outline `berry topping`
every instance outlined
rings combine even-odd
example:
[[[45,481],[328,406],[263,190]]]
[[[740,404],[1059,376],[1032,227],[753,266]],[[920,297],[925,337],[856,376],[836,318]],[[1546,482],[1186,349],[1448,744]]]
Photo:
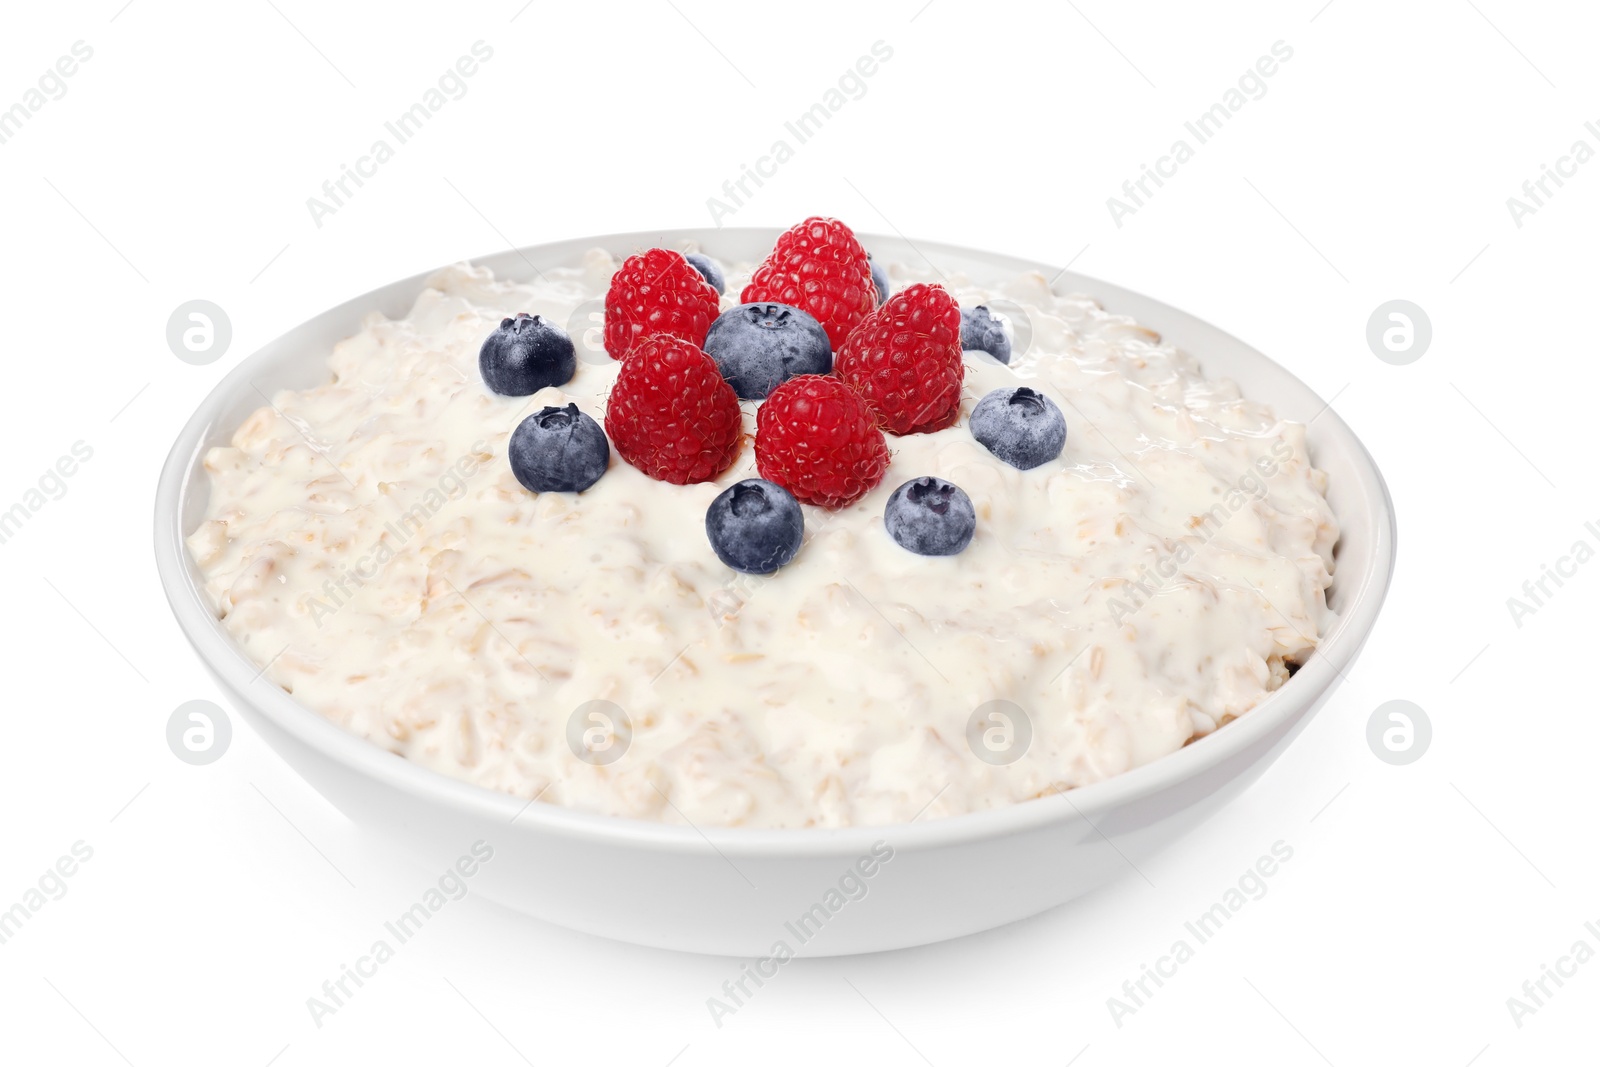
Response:
[[[576,368],[574,343],[565,332],[536,315],[518,313],[515,317],[503,319],[498,328],[485,339],[479,353],[480,373],[488,387],[495,393],[512,396],[526,396],[548,386],[560,386],[571,380]]]
[[[879,306],[887,300],[891,290],[891,284],[886,269],[875,260],[871,260],[869,255],[869,261],[870,271],[876,292],[876,302]]]
[[[730,465],[739,450],[742,422],[737,397],[719,373],[715,363],[695,344],[676,337],[656,336],[641,341],[623,363],[609,396],[605,419],[606,431],[622,458],[652,478],[680,485],[710,480]]]
[[[859,326],[835,358],[836,375],[859,391],[877,414],[882,427],[893,434],[906,434],[938,429],[950,424],[958,411],[964,368],[959,340],[961,314],[954,300],[942,286],[917,283],[893,295]]]
[[[884,521],[888,533],[902,547],[923,556],[944,556],[958,554],[968,546],[975,532],[976,516],[971,500],[963,490],[949,482],[933,477],[921,477],[905,483],[892,493],[885,507]]]
[[[800,374],[827,374],[832,368],[832,352],[826,332],[810,314],[789,306],[772,303],[748,303],[725,311],[711,326],[704,346],[740,399],[764,399],[779,383]]]
[[[757,411],[756,460],[760,476],[783,487],[803,502],[838,509],[852,503],[879,484],[889,463],[888,447],[871,410],[860,395],[835,377],[803,374],[776,387]]]
[[[685,339],[700,347],[712,322],[718,316],[718,293],[681,253],[655,247],[627,259],[613,276],[605,300],[604,329],[606,351],[615,359],[625,359],[639,342],[650,336],[666,335]]]
[[[1018,469],[1027,470],[1051,461],[1061,454],[1066,438],[1067,430],[1062,412],[1052,400],[1030,387],[993,390],[977,404],[970,415],[969,424],[973,436],[998,458]]]
[[[986,306],[980,305],[971,309],[961,308],[960,344],[963,350],[978,350],[986,352],[1001,363],[1009,364],[1012,352],[1011,340],[1005,329],[1003,321],[992,314]]]
[[[512,434],[507,449],[512,472],[523,486],[533,492],[581,492],[595,483],[606,472],[611,451],[604,433],[594,419],[570,403],[565,407],[547,406],[524,419]]]
[[[876,306],[868,257],[848,226],[833,218],[811,217],[780,235],[771,254],[757,269],[741,295],[741,303],[778,302],[806,311],[824,327],[833,350],[837,351],[855,327]]]
[[[788,491],[769,481],[753,478],[738,482],[717,496],[708,509],[705,522],[707,535],[714,552],[723,563],[737,571],[753,574],[770,574],[791,561],[802,546],[804,523],[800,505]]]
[[[684,257],[721,296],[725,291],[725,279],[721,265],[714,259],[702,253],[685,253]]]

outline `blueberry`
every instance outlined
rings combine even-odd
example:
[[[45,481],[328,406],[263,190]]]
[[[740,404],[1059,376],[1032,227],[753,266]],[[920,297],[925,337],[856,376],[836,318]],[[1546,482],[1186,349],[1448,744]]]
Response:
[[[869,254],[869,264],[874,285],[877,291],[877,304],[881,305],[887,300],[890,293],[890,281],[886,271],[876,260],[872,260]]]
[[[942,556],[958,554],[968,546],[975,532],[976,516],[971,500],[963,490],[949,482],[933,477],[921,477],[905,483],[895,490],[886,504],[884,519],[889,534],[901,546],[919,555]]]
[[[961,308],[961,345],[964,350],[980,350],[988,353],[1001,363],[1009,364],[1011,356],[1011,340],[1004,328],[1002,320],[992,314],[986,306],[979,305],[971,309]]]
[[[714,259],[702,253],[684,253],[685,259],[694,266],[710,285],[721,295],[725,292],[725,281],[723,271],[719,263]]]
[[[776,386],[791,377],[806,374],[828,374],[832,368],[832,354],[826,330],[810,314],[786,305],[766,302],[743,304],[723,312],[711,325],[703,347],[740,398],[749,400],[764,399]]]
[[[581,492],[594,484],[605,472],[609,463],[610,447],[602,429],[594,419],[570,403],[564,407],[547,406],[524,419],[512,434],[508,448],[508,455],[513,473],[523,486],[533,492]]]
[[[714,552],[723,563],[738,571],[754,574],[770,574],[791,561],[801,547],[804,525],[801,506],[787,490],[769,481],[753,477],[737,483],[718,495],[708,509],[705,522],[707,535]]]
[[[505,318],[483,343],[479,357],[480,372],[486,384],[495,393],[512,396],[528,396],[545,387],[562,385],[571,380],[576,368],[574,343],[566,332],[535,315],[519,313],[513,318]]]
[[[1016,468],[1026,470],[1048,462],[1060,455],[1066,439],[1067,429],[1061,410],[1053,401],[1031,388],[1018,387],[991,391],[973,409],[969,421],[970,429],[975,438],[997,457]]]

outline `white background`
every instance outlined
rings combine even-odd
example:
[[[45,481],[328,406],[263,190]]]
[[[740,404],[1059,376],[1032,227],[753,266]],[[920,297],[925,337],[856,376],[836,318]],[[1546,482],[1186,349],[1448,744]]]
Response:
[[[94,455],[1,551],[9,692],[0,751],[0,907],[10,906],[79,839],[94,856],[0,953],[0,1061],[98,1064],[567,1063],[1043,1063],[1497,1064],[1592,1061],[1600,962],[1589,964],[1519,1029],[1505,1002],[1600,919],[1600,869],[1592,847],[1598,726],[1592,689],[1596,562],[1516,627],[1505,602],[1600,519],[1592,470],[1596,348],[1590,328],[1600,163],[1587,165],[1519,228],[1505,202],[1600,119],[1593,11],[1504,0],[1305,0],[1227,4],[813,3],[776,6],[652,0],[618,10],[553,0],[326,5],[301,0],[16,4],[0,42],[0,108],[14,102],[79,39],[94,55],[0,152],[6,338],[0,509],[14,503],[79,439]],[[809,214],[1061,263],[1194,311],[1272,355],[1330,399],[1378,457],[1399,507],[1400,563],[1389,605],[1349,683],[1260,782],[1195,835],[1103,891],[1031,921],[953,943],[871,957],[797,962],[719,1030],[704,1005],[737,964],[613,944],[534,923],[472,899],[450,907],[320,1030],[304,1003],[431,882],[431,873],[370,844],[241,725],[223,759],[200,769],[175,760],[162,735],[170,711],[189,698],[220,699],[173,624],[154,576],[149,531],[154,476],[177,427],[220,376],[257,347],[314,313],[387,281],[464,257],[589,233],[710,223],[705,203],[880,39],[893,60],[728,223],[785,226]],[[1115,1025],[1105,1003],[1280,838],[1295,854],[1249,906],[1139,1013]],[[355,198],[317,228],[304,204],[480,38],[495,57]],[[1116,227],[1105,203],[1280,39],[1294,58],[1148,205]],[[215,300],[233,319],[233,347],[210,367],[181,364],[164,343],[167,315],[192,298]],[[1406,768],[1378,761],[1363,736],[1372,709],[1395,697],[1417,701],[1433,719],[1432,749]],[[1368,314],[1392,297],[1418,302],[1433,320],[1433,346],[1409,367],[1381,363],[1364,342]]]

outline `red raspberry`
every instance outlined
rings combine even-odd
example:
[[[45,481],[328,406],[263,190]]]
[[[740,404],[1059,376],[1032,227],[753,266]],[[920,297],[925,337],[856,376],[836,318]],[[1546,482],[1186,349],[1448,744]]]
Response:
[[[675,337],[657,335],[640,341],[624,361],[607,401],[605,430],[622,458],[651,477],[678,485],[711,480],[730,465],[738,452],[742,429],[741,411],[734,391],[722,377],[714,361],[695,344]]]
[[[710,326],[719,314],[719,294],[680,253],[668,249],[654,248],[627,258],[613,276],[605,299],[604,340],[606,349],[613,359],[623,360],[643,337],[660,334],[683,338],[698,346],[703,345]]]
[[[835,358],[835,374],[861,393],[878,416],[879,424],[890,433],[905,434],[935,430],[951,424],[958,409],[964,369],[960,339],[960,307],[942,286],[917,283],[892,296],[857,328]]]
[[[848,226],[835,218],[811,217],[782,234],[768,258],[757,268],[741,295],[741,302],[779,302],[808,312],[824,327],[834,352],[838,351],[854,328],[876,307],[875,292],[868,256]]]
[[[787,380],[772,391],[757,411],[756,462],[761,476],[786,488],[800,501],[831,508],[842,508],[852,503],[879,484],[888,465],[889,455],[884,436],[875,423],[873,413],[858,393],[831,375],[801,375]]]

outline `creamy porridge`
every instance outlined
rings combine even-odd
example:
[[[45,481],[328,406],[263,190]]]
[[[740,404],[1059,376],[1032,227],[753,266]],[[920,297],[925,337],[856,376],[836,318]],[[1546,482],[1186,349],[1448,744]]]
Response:
[[[404,320],[373,315],[330,354],[325,385],[277,394],[204,460],[211,481],[207,518],[187,541],[226,628],[278,686],[345,729],[438,772],[544,803],[668,822],[759,827],[874,825],[999,807],[1103,779],[1171,752],[1255,707],[1308,655],[1334,618],[1325,605],[1338,529],[1298,424],[1285,422],[1143,328],[1081,296],[1054,296],[1037,273],[989,289],[892,265],[894,283],[943,280],[964,307],[1000,298],[1026,309],[1033,342],[1006,366],[979,352],[966,352],[961,421],[938,432],[890,438],[891,466],[879,487],[839,512],[805,505],[806,543],[793,562],[769,578],[738,574],[720,562],[705,538],[705,511],[722,489],[757,474],[750,441],[716,481],[680,486],[650,479],[613,453],[607,473],[583,493],[528,493],[506,463],[507,437],[531,411],[573,403],[600,422],[619,364],[590,349],[569,383],[524,398],[493,395],[478,376],[478,348],[503,317],[524,310],[558,324],[605,291],[617,261],[597,249],[578,266],[516,284],[464,264],[439,271]],[[970,433],[965,418],[987,392],[1022,383],[1056,400],[1069,428],[1058,460],[1026,472],[997,461]],[[927,558],[903,550],[884,533],[884,503],[898,485],[926,474],[959,484],[977,510],[976,534],[961,555]],[[579,759],[568,739],[575,710],[616,706],[631,724],[626,751],[612,762]],[[1021,708],[1032,740],[1010,763],[994,757],[991,729],[968,729],[981,707]],[[731,268],[723,309],[735,305],[749,265]],[[741,401],[747,434],[760,402]]]

